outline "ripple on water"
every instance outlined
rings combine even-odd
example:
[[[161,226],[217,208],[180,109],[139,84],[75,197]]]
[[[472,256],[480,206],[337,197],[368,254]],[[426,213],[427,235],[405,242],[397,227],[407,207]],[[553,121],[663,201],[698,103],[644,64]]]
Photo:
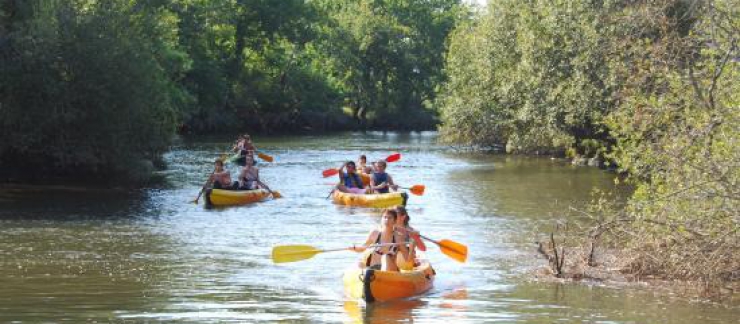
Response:
[[[165,156],[169,169],[163,173],[169,183],[154,189],[130,192],[60,192],[36,194],[0,193],[0,322],[167,321],[207,323],[235,322],[456,323],[508,322],[545,323],[564,321],[627,323],[643,322],[702,323],[735,323],[738,309],[693,303],[628,289],[619,290],[601,287],[529,282],[523,272],[540,264],[532,242],[560,218],[577,219],[566,212],[569,206],[579,207],[589,200],[591,189],[614,190],[611,176],[592,168],[578,168],[548,159],[499,156],[457,152],[435,144],[436,133],[406,134],[374,132],[324,136],[255,138],[260,149],[277,158],[274,163],[259,162],[262,179],[286,197],[243,207],[208,210],[191,203],[211,169],[211,162],[228,148],[231,139],[186,140],[179,143]],[[374,305],[344,300],[341,273],[356,261],[357,255],[350,252],[323,253],[305,261],[276,265],[269,260],[272,246],[287,244],[306,244],[322,248],[339,248],[364,241],[370,229],[378,224],[380,211],[336,206],[325,198],[335,178],[323,179],[319,173],[365,153],[370,160],[382,159],[394,152],[402,152],[402,160],[389,165],[389,171],[399,183],[427,185],[424,196],[411,196],[408,207],[413,225],[431,238],[456,240],[469,246],[469,260],[465,265],[449,260],[431,243],[427,255],[438,273],[434,289],[418,298]]]

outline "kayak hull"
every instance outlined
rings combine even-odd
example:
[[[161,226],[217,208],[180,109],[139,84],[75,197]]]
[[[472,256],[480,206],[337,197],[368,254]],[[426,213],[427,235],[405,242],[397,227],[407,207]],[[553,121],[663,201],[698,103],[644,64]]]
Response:
[[[352,268],[346,271],[343,278],[346,295],[353,299],[361,299],[367,302],[379,302],[416,296],[426,292],[432,288],[434,279],[436,274],[429,262],[424,261],[412,270],[398,272],[394,271],[385,271],[369,269]]]
[[[403,192],[398,192],[382,194],[356,194],[346,193],[335,190],[332,196],[333,201],[335,204],[353,206],[375,208],[385,208],[400,205],[405,206],[408,199],[408,194]]]
[[[206,205],[219,207],[226,206],[235,206],[248,204],[264,200],[270,196],[270,193],[266,190],[262,189],[252,190],[233,190],[209,189],[206,193]]]

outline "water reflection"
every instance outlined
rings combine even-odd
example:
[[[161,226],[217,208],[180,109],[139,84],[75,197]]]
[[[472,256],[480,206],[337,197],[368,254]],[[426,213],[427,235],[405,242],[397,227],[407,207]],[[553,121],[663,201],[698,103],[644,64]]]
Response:
[[[415,323],[413,315],[414,310],[423,307],[429,303],[419,299],[409,299],[407,300],[398,300],[379,303],[374,303],[366,304],[354,301],[345,301],[344,308],[350,319],[347,323],[358,324],[382,324],[405,323]]]

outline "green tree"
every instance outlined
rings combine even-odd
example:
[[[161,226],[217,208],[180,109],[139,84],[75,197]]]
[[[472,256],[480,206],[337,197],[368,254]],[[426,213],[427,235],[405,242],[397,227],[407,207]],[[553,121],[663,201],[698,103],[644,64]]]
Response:
[[[326,60],[333,78],[341,81],[346,106],[350,109],[353,116],[362,127],[375,126],[389,126],[402,129],[427,127],[434,124],[430,103],[434,99],[436,86],[444,77],[441,70],[448,35],[465,12],[458,1],[322,1],[321,6],[330,19],[327,40],[319,45],[327,56]]]
[[[609,76],[605,63],[606,49],[602,44],[607,36],[604,17],[608,12],[601,3],[588,1],[564,2],[538,1],[529,2],[511,1],[496,1],[490,3],[487,11],[473,24],[463,25],[454,33],[446,67],[449,80],[444,86],[437,104],[441,112],[443,138],[449,142],[478,146],[507,145],[514,151],[544,151],[561,150],[589,139],[605,140],[608,136],[598,122],[614,107],[611,97],[612,91],[607,80]]]
[[[740,139],[740,57],[740,7],[738,1],[718,1],[696,2],[663,0],[627,6],[621,11],[620,37],[613,43],[622,51],[609,62],[620,85],[620,108],[605,120],[618,144],[613,156],[637,188],[624,214],[619,214],[621,221],[616,233],[630,233],[628,240],[618,239],[616,243],[629,249],[634,257],[630,265],[634,272],[701,281],[709,285],[731,281],[740,264],[740,257],[737,252],[740,247],[740,196],[738,192],[740,181],[740,149],[737,144]]]
[[[182,70],[182,55],[164,39],[173,39],[170,16],[159,7],[141,7],[126,1],[107,1],[103,3],[84,1],[50,2],[45,1],[16,2],[11,21],[6,22],[5,46],[0,47],[0,106],[0,157],[0,167],[6,177],[39,178],[51,176],[115,179],[117,175],[145,179],[151,169],[141,161],[156,160],[167,147],[176,121],[178,97],[183,95],[172,82]]]

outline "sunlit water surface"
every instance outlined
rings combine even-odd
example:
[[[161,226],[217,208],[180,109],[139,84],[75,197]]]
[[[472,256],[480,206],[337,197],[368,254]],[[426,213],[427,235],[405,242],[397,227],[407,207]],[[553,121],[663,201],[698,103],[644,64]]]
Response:
[[[260,163],[262,179],[285,197],[244,207],[209,210],[192,203],[218,154],[228,149],[229,139],[181,141],[165,156],[170,168],[162,173],[169,183],[154,189],[135,191],[65,190],[3,191],[0,195],[0,322],[221,322],[470,323],[495,322],[549,323],[558,322],[637,323],[737,323],[740,313],[737,307],[690,300],[633,288],[617,289],[591,284],[557,284],[532,281],[531,270],[542,265],[533,245],[557,220],[578,217],[568,207],[584,208],[594,190],[619,193],[610,174],[594,168],[572,166],[560,160],[462,153],[436,144],[436,134],[355,133],[325,136],[255,138],[259,148],[276,158],[274,163]],[[357,255],[350,252],[323,253],[305,261],[276,265],[269,260],[272,246],[287,244],[307,244],[322,248],[336,248],[362,242],[379,220],[379,211],[333,205],[326,197],[333,179],[323,179],[320,172],[366,153],[371,160],[383,158],[394,152],[402,152],[402,159],[388,168],[398,183],[427,185],[424,196],[411,196],[408,206],[413,225],[432,238],[456,240],[469,246],[469,261],[465,264],[453,262],[431,245],[427,255],[438,272],[433,290],[418,298],[367,306],[344,298],[341,277],[343,270],[355,262]]]

